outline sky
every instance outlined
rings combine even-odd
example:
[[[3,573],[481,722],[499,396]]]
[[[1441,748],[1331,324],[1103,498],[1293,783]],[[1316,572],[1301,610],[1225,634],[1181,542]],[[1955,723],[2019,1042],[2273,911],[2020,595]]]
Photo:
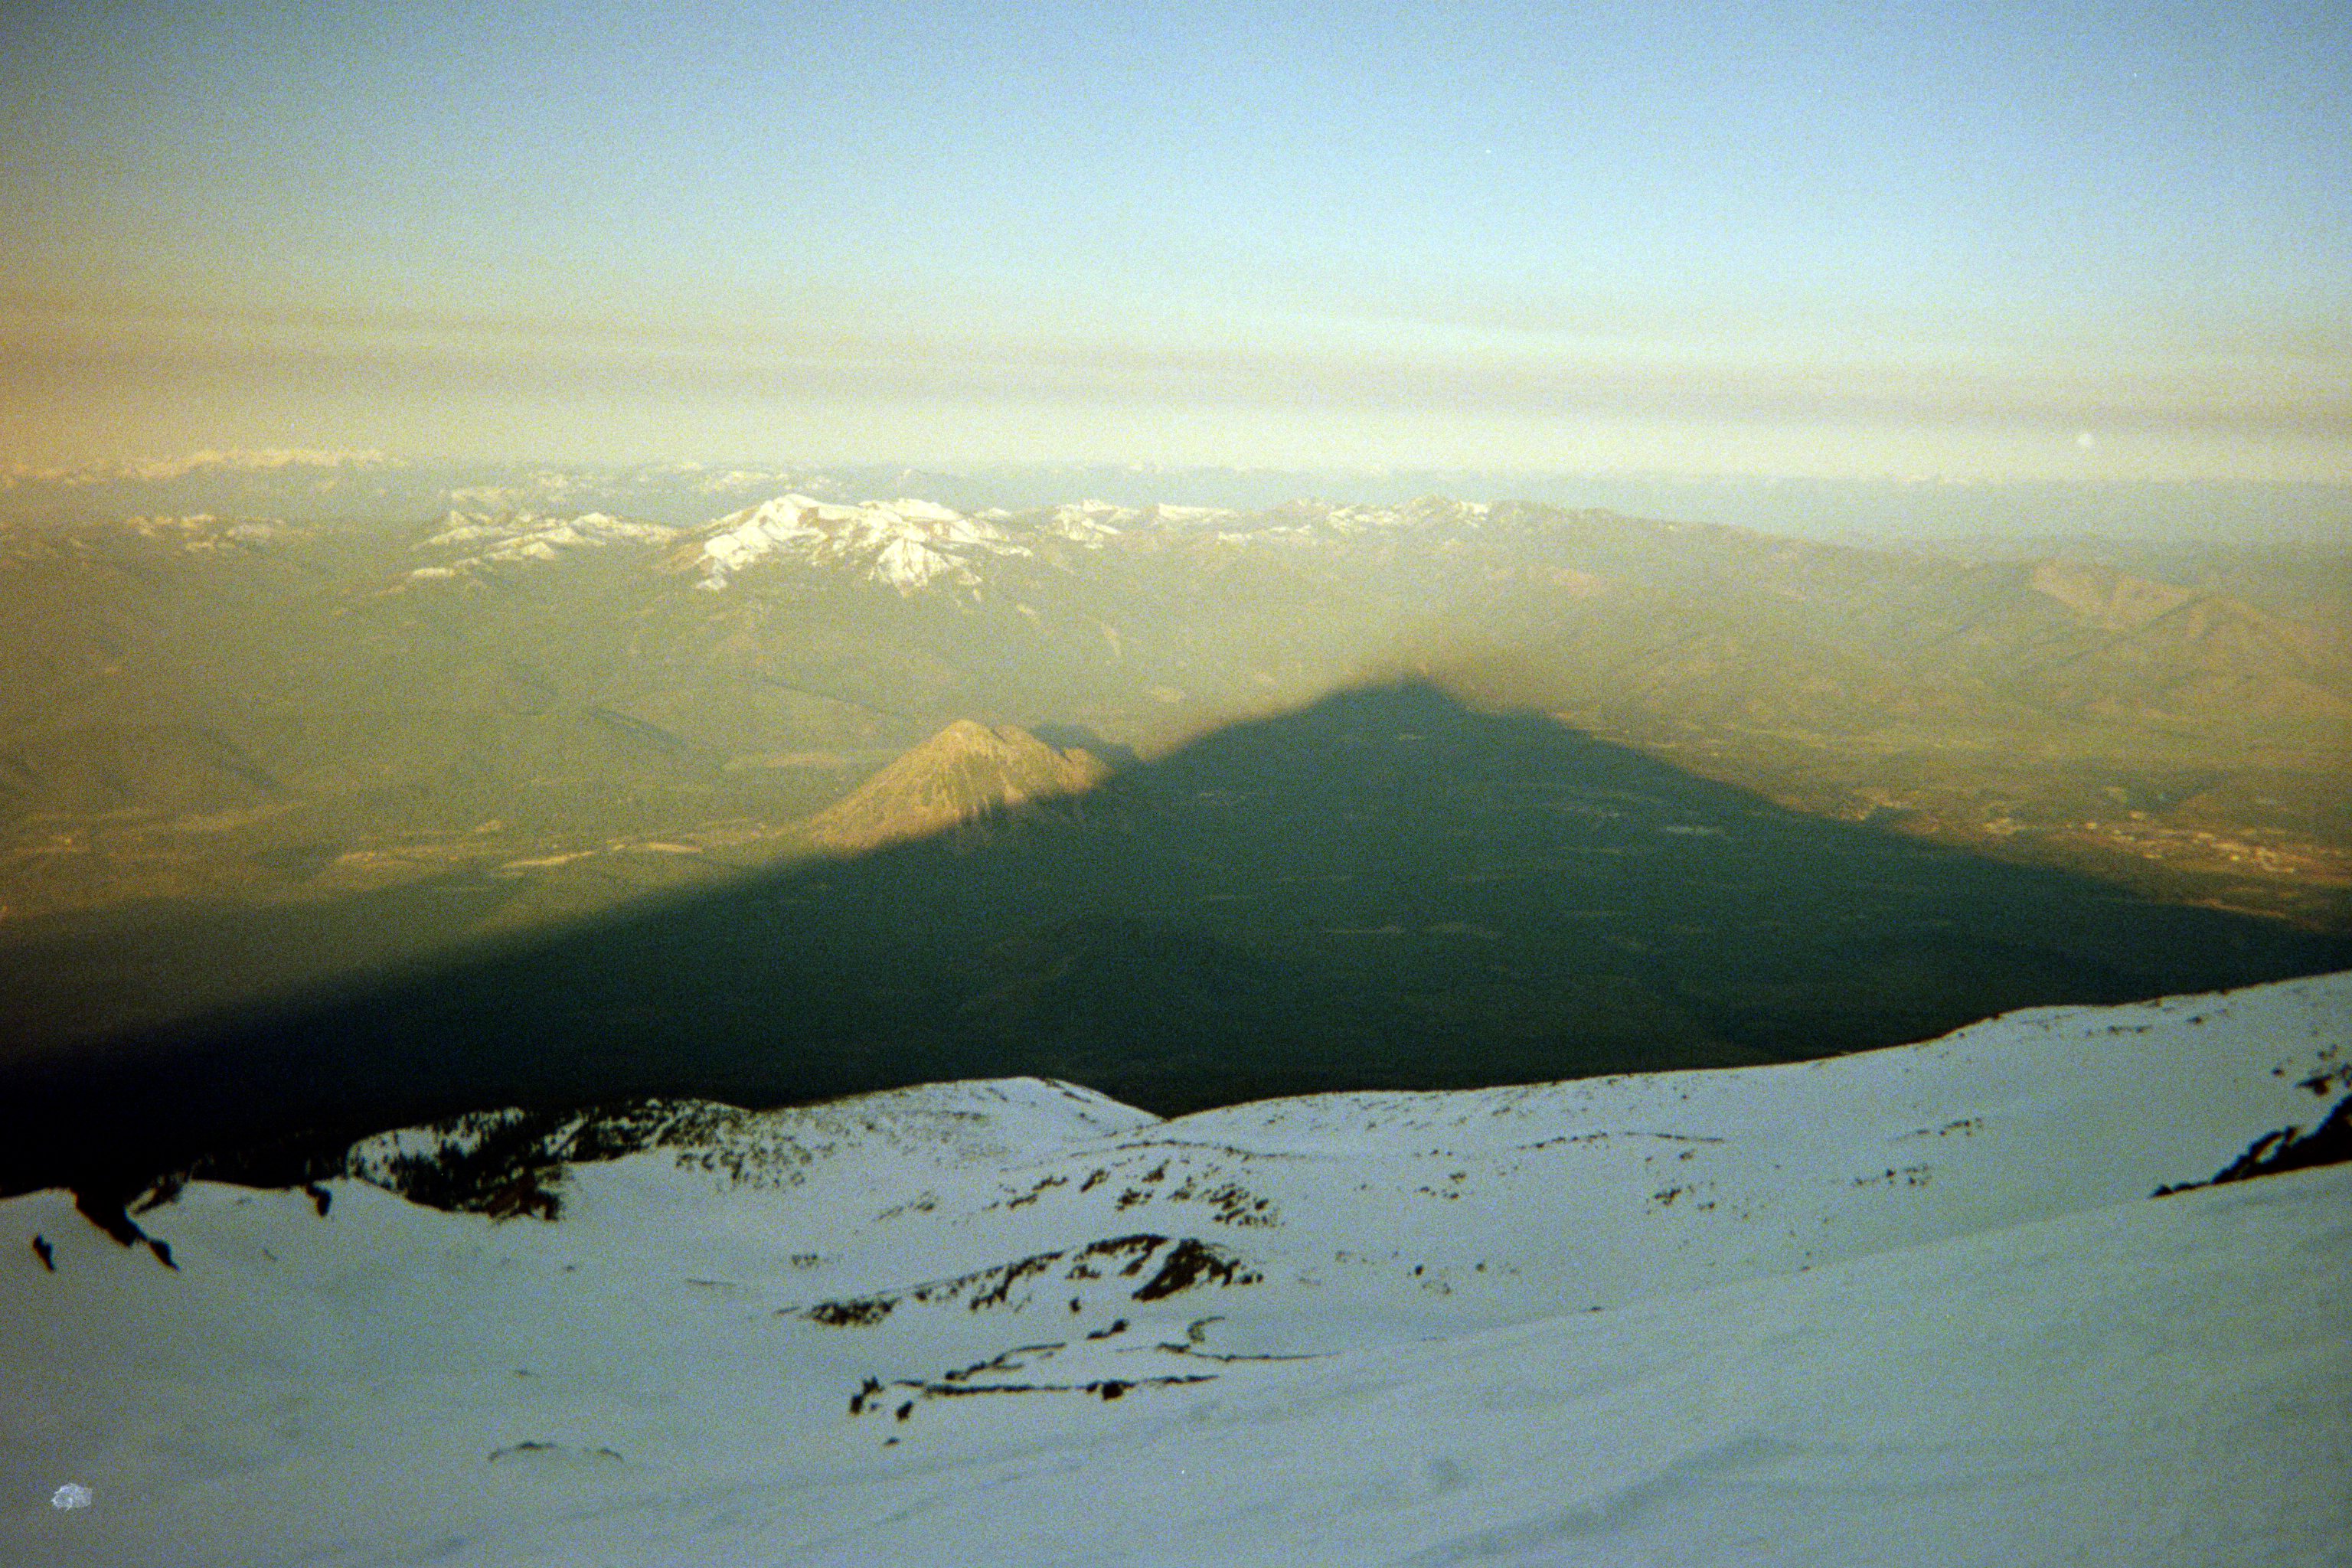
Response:
[[[110,5],[80,1],[0,10],[0,462],[152,459],[199,447],[373,447],[420,458],[1209,463],[1994,479],[2352,481],[2352,12],[2338,5]]]

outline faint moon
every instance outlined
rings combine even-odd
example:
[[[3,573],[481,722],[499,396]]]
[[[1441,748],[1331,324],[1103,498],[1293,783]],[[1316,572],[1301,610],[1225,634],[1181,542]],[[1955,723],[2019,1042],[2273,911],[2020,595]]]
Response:
[[[50,1499],[53,1508],[63,1510],[89,1508],[93,1501],[93,1495],[89,1489],[77,1483],[68,1483],[58,1488]]]
[[[2094,435],[2088,431],[2078,432],[2074,444],[2080,448],[2087,450],[2095,447],[2096,443]]]

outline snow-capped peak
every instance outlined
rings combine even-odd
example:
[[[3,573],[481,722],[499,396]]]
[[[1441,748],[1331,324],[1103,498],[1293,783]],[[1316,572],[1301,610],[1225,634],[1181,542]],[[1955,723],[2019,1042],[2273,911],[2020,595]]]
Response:
[[[673,560],[680,569],[700,572],[703,589],[723,591],[735,573],[763,560],[795,560],[809,565],[845,567],[908,596],[938,584],[976,590],[981,583],[979,565],[989,559],[1030,555],[1033,549],[1008,532],[1001,517],[971,515],[935,502],[908,498],[848,504],[824,503],[794,492],[728,515],[697,531],[689,546]]]

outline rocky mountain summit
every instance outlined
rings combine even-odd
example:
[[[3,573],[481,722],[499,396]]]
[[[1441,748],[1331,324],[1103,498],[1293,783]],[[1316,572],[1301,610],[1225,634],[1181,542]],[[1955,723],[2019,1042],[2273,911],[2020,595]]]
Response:
[[[1106,763],[1083,748],[1056,749],[1019,726],[992,727],[960,720],[893,762],[846,797],[813,818],[808,828],[816,843],[836,852],[858,852],[898,841],[919,837],[1000,812],[1016,812],[1087,791],[1108,775]]]

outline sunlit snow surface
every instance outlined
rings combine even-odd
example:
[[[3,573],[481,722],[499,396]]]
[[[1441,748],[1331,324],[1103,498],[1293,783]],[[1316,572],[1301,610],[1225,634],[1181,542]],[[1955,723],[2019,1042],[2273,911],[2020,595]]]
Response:
[[[430,1212],[359,1180],[331,1183],[332,1201],[202,1184],[139,1217],[180,1268],[107,1239],[55,1192],[0,1205],[0,1561],[67,1564],[1024,1563],[2340,1563],[2352,1528],[2352,1167],[2332,1167],[2150,1199],[2156,1185],[2210,1177],[2264,1132],[2315,1124],[2352,1085],[2352,975],[2210,997],[2015,1015],[1924,1046],[1783,1067],[1449,1094],[1322,1096],[1160,1121],[1078,1090],[1028,1080],[944,1086],[759,1117],[694,1144],[571,1169],[555,1224]],[[67,1482],[88,1488],[89,1507],[51,1506]]]
[[[939,579],[967,588],[981,581],[967,563],[970,559],[1028,555],[1031,550],[1007,537],[993,522],[923,500],[868,501],[853,506],[824,503],[793,493],[730,514],[698,531],[698,552],[690,558],[704,573],[698,585],[717,592],[727,587],[731,574],[771,555],[848,565],[907,595]]]

